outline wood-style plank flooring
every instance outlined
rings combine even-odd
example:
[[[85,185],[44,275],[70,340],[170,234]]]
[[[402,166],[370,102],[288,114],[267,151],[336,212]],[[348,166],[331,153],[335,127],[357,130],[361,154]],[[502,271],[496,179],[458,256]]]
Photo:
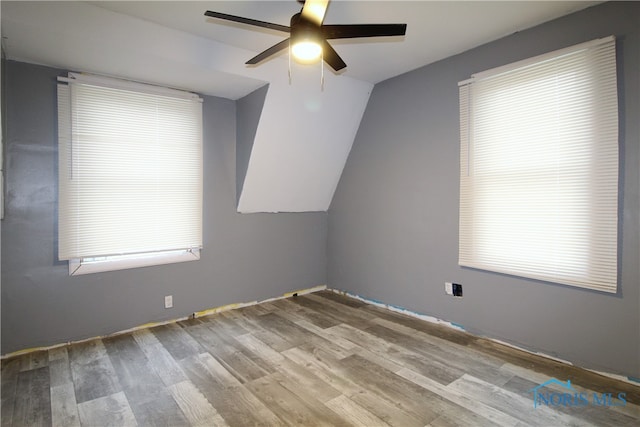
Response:
[[[489,426],[565,425],[640,426],[640,387],[525,353],[475,336],[369,305],[327,290],[130,333],[6,359],[2,363],[1,426],[267,426],[294,425],[307,426]],[[581,405],[541,404],[535,409],[532,389],[552,378],[565,382],[569,378],[575,393],[583,393],[589,403]],[[626,406],[604,405],[603,393],[625,393]],[[545,388],[559,399],[567,390],[556,384]],[[593,393],[599,397],[600,406],[591,402]]]

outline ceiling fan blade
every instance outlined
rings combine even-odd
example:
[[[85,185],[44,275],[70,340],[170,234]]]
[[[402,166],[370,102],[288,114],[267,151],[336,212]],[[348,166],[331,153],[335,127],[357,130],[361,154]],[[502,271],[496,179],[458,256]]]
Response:
[[[325,40],[323,40],[322,45],[323,53],[323,57],[324,61],[336,71],[338,71],[346,67],[346,63],[342,59],[329,43]]]
[[[251,59],[244,64],[254,65],[264,60],[282,50],[288,48],[289,44],[289,38],[284,40],[269,48]]]
[[[322,25],[321,30],[324,38],[329,39],[359,38],[364,37],[398,36],[405,35],[407,26],[406,24],[356,24],[354,25]]]
[[[223,13],[210,11],[206,11],[204,15],[211,17],[231,21],[240,23],[250,25],[261,27],[275,30],[290,33],[290,27],[288,26],[262,21],[252,19]]]
[[[301,12],[301,16],[307,20],[312,22],[318,25],[321,25],[324,19],[329,1],[330,0],[305,0],[303,8]]]

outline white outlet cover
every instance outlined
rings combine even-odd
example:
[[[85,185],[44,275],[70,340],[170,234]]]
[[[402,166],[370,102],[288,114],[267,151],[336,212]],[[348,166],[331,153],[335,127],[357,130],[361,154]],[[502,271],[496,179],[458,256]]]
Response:
[[[445,282],[445,293],[448,295],[453,295],[453,290],[452,283],[450,282]]]
[[[167,295],[169,296],[165,296],[165,308],[172,308],[173,306],[173,300],[172,295]]]

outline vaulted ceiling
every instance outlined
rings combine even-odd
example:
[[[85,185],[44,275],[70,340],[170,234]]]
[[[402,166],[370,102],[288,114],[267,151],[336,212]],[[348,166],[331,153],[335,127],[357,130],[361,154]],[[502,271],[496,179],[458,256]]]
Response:
[[[291,15],[301,10],[297,1],[181,1],[15,2],[3,0],[0,4],[4,53],[7,58],[71,70],[96,73],[183,89],[236,100],[268,85],[239,194],[238,212],[323,211],[328,209],[374,84],[384,80],[515,32],[598,3],[590,1],[459,2],[455,1],[331,1],[325,19],[327,24],[376,23],[408,23],[406,36],[374,39],[351,39],[330,42],[348,65],[340,74],[318,64],[304,66],[292,63],[290,80],[288,74],[289,63],[286,51],[258,66],[244,66],[248,59],[287,36],[282,33],[206,18],[203,11],[210,10],[286,25]]]

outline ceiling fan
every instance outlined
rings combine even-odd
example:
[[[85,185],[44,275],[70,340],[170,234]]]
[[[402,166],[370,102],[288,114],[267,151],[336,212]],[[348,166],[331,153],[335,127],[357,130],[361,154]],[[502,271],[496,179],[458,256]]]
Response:
[[[346,63],[326,40],[335,39],[392,36],[401,36],[406,34],[406,24],[363,24],[341,25],[327,25],[323,24],[329,0],[297,0],[303,3],[302,11],[292,16],[288,26],[241,17],[218,12],[206,11],[205,15],[210,17],[261,27],[289,33],[290,37],[278,43],[247,61],[246,64],[253,65],[257,64],[282,50],[290,47],[291,53],[296,60],[303,63],[312,63],[321,58],[336,71],[346,68]]]

